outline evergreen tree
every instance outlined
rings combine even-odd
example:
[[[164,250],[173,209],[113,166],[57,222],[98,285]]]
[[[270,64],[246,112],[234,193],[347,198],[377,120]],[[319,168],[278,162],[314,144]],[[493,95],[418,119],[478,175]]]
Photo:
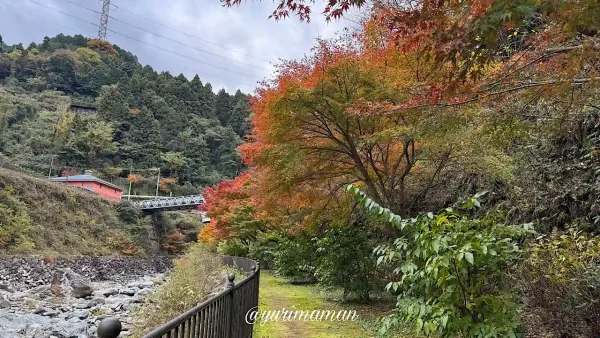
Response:
[[[224,126],[228,125],[230,121],[232,113],[232,104],[230,95],[222,88],[218,93],[215,100],[215,112],[214,114],[221,123]]]

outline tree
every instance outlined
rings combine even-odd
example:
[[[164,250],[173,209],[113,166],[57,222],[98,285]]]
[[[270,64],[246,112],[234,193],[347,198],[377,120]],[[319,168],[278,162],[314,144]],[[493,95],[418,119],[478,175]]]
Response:
[[[228,93],[222,88],[217,94],[215,101],[215,115],[220,122],[224,126],[229,125],[232,115],[232,104],[231,99]]]
[[[423,206],[431,190],[440,184],[440,179],[452,172],[476,172],[482,169],[480,164],[492,159],[499,161],[507,160],[499,150],[502,145],[484,135],[486,129],[475,126],[476,117],[472,116],[471,123],[467,123],[465,112],[450,110],[445,111],[416,108],[392,115],[383,113],[395,104],[415,100],[409,92],[424,85],[414,73],[411,63],[413,55],[393,56],[385,61],[357,49],[340,44],[321,42],[312,57],[299,62],[289,62],[280,69],[280,76],[272,83],[260,89],[252,101],[253,119],[253,133],[249,136],[252,141],[240,147],[246,163],[263,173],[265,200],[275,205],[285,196],[292,199],[318,187],[317,199],[326,205],[329,199],[336,199],[340,188],[349,183],[362,182],[374,200],[387,205],[401,215],[409,215]],[[383,61],[396,67],[396,74],[381,67]],[[497,170],[488,166],[485,170]]]

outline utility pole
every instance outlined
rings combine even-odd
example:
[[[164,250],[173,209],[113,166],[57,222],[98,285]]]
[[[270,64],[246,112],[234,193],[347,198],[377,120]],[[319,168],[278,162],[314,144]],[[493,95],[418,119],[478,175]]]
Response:
[[[52,155],[51,160],[49,172],[48,177],[49,178],[51,177],[52,169],[53,169],[53,165],[54,157],[57,155]]]
[[[105,41],[106,41],[107,32],[108,26],[109,13],[111,4],[110,1],[112,0],[102,0],[102,13],[101,13],[99,29],[98,34],[98,39]]]
[[[158,197],[159,188],[160,176],[160,168],[157,168],[158,173],[157,178],[156,193],[156,197]]]
[[[129,201],[130,199],[131,194],[132,182],[131,177],[128,177],[129,182],[128,199]],[[131,176],[133,172],[133,169],[131,163],[130,165],[130,169],[129,176]]]

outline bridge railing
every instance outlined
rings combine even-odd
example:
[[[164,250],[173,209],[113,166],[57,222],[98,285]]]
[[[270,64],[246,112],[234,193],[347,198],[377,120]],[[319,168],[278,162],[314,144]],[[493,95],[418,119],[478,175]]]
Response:
[[[243,280],[236,284],[234,275],[230,274],[228,278],[228,283],[225,290],[213,296],[177,317],[145,334],[141,338],[252,338],[253,324],[247,321],[247,313],[258,306],[259,282],[259,267],[258,263],[249,259],[239,257],[223,256],[224,263],[228,266],[238,269],[244,272],[246,276]],[[120,334],[121,328],[120,321],[113,319],[105,319],[98,327],[98,338],[116,338]]]
[[[193,195],[191,196],[185,196],[165,198],[158,197],[155,199],[139,201],[133,202],[133,204],[138,206],[144,210],[170,208],[174,208],[193,205],[197,205],[205,203],[204,197],[201,195]]]

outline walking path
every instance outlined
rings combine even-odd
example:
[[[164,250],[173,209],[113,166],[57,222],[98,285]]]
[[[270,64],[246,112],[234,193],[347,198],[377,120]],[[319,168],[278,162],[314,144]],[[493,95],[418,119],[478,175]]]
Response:
[[[262,325],[258,319],[255,325],[254,338],[345,338],[350,337],[363,338],[376,336],[367,327],[375,327],[373,321],[382,313],[375,313],[372,306],[349,304],[340,304],[323,300],[322,292],[318,287],[310,285],[292,285],[283,280],[276,277],[269,271],[261,271],[259,307],[260,311],[271,310],[292,309],[309,311],[316,310],[356,310],[358,314],[358,321],[306,321],[302,320],[290,321],[270,321]]]

